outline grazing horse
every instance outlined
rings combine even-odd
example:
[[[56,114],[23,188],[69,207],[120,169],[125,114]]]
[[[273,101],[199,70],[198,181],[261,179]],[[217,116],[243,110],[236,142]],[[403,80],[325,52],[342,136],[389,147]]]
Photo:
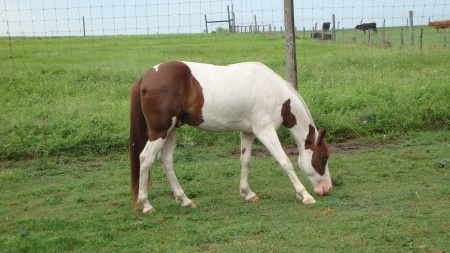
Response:
[[[279,141],[276,130],[282,125],[288,128],[299,149],[299,166],[312,184],[315,192],[320,195],[329,195],[332,185],[328,165],[330,154],[325,137],[326,130],[321,129],[317,130],[307,106],[296,90],[288,83],[266,66],[260,63],[249,62],[222,66],[180,61],[172,61],[159,64],[146,72],[135,82],[131,92],[130,131],[131,189],[135,206],[142,205],[144,213],[156,211],[149,203],[148,196],[149,170],[157,154],[171,185],[176,199],[185,207],[195,207],[194,203],[186,196],[175,175],[173,168],[173,155],[176,139],[176,129],[186,123],[200,130],[212,132],[241,131],[241,161],[242,169],[240,183],[240,195],[252,203],[260,198],[249,188],[248,175],[252,143],[255,136],[263,143],[285,171],[293,184],[295,189],[297,198],[305,204],[315,203],[314,198],[309,194],[296,175],[293,166]]]

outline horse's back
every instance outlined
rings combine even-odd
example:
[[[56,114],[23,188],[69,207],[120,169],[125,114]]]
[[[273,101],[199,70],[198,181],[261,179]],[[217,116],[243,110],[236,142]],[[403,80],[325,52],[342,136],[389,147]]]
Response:
[[[171,124],[173,117],[177,118],[177,125],[187,124],[192,125],[202,130],[217,132],[236,130],[250,132],[255,122],[266,122],[278,127],[282,121],[280,114],[281,107],[286,100],[292,98],[293,91],[286,82],[269,68],[263,64],[255,62],[240,63],[224,66],[190,62],[173,61],[160,64],[151,69],[143,75],[141,87],[143,106],[146,110],[146,117],[150,125],[166,127]],[[161,124],[162,115],[164,115],[165,123]]]
[[[288,90],[284,80],[276,74],[269,68],[261,63],[253,62],[240,63],[223,66],[186,62],[195,78],[199,83],[202,89],[205,100],[202,111],[205,122],[200,125],[198,128],[209,131],[229,131],[233,130],[250,131],[255,121],[263,121],[265,116],[277,126],[281,123],[280,111],[283,103],[286,99],[286,94]]]

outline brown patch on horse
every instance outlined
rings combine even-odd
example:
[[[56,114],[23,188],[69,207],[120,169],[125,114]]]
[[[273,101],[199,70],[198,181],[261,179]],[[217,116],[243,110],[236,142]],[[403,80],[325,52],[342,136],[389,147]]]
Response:
[[[153,68],[143,74],[140,88],[142,109],[149,129],[149,140],[152,141],[166,137],[172,124],[172,118],[176,117],[176,126],[179,127],[183,124],[187,124],[197,126],[203,122],[202,109],[204,103],[204,99],[202,89],[198,81],[196,80],[188,66],[182,62],[175,61],[160,64],[157,71]]]
[[[329,149],[328,144],[325,139],[326,129],[319,128],[318,133],[319,135],[316,142],[315,137],[315,129],[313,125],[309,125],[309,132],[305,141],[305,149],[309,149],[313,151],[311,164],[312,163],[313,167],[319,175],[324,175],[325,173],[327,162],[330,156],[330,152]]]
[[[305,149],[309,149],[313,150],[315,143],[315,127],[310,124],[309,127],[309,131],[305,141]]]
[[[284,102],[282,106],[281,115],[283,119],[283,125],[288,128],[291,128],[297,124],[296,119],[294,115],[292,113],[290,104],[291,102],[289,98],[288,100]]]

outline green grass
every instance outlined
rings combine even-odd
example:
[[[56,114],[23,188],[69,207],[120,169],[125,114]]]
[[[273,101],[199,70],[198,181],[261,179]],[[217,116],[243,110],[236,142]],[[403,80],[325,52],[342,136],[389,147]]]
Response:
[[[0,38],[0,61],[2,68],[1,106],[4,110],[0,116],[2,149],[0,156],[9,159],[17,159],[21,157],[64,154],[104,153],[126,149],[128,126],[129,94],[131,85],[147,69],[161,62],[172,60],[184,60],[222,64],[246,61],[261,61],[285,77],[284,40],[283,36],[266,36],[262,34],[237,34],[217,33],[210,34],[155,35],[141,36],[61,37],[26,37]],[[372,40],[373,44],[335,43],[306,39],[298,38],[297,49],[299,91],[306,101],[318,126],[329,128],[329,140],[340,140],[379,133],[394,134],[410,131],[449,129],[449,114],[448,98],[450,94],[448,67],[448,49],[441,49],[440,42],[443,33],[431,33],[428,28],[427,35],[434,36],[423,50],[395,47],[382,47]],[[197,132],[189,128],[183,128],[180,145],[228,143],[232,135],[214,135]],[[288,140],[287,133],[282,131],[281,136],[284,141]],[[348,29],[344,32],[353,35],[353,30]]]
[[[209,34],[73,37],[22,37],[0,38],[2,98],[0,105],[3,109],[0,119],[1,125],[0,133],[2,145],[0,157],[8,159],[18,159],[22,157],[65,154],[104,153],[127,149],[129,94],[133,82],[149,68],[161,62],[172,60],[184,60],[222,64],[246,61],[259,61],[266,64],[282,76],[285,76],[284,37],[259,34],[237,34],[217,33]],[[297,44],[299,91],[306,101],[318,126],[328,128],[329,140],[340,140],[381,133],[390,135],[410,131],[449,129],[449,103],[450,91],[448,65],[449,51],[440,47],[441,33],[427,31],[427,36],[434,36],[423,50],[407,47],[384,47],[377,44],[355,43],[335,43],[299,38]],[[200,133],[189,128],[183,128],[179,145],[229,143],[232,135],[215,135]],[[283,142],[288,140],[287,133],[281,131]],[[346,30],[345,33],[353,34],[353,30]]]
[[[316,197],[318,204],[304,206],[296,200],[293,188],[288,178],[272,157],[253,157],[250,173],[250,185],[262,200],[256,203],[247,203],[238,193],[240,166],[239,157],[230,155],[232,150],[239,147],[177,148],[175,155],[176,173],[186,193],[198,205],[196,209],[183,208],[175,201],[167,179],[160,165],[156,162],[152,169],[153,185],[150,190],[150,201],[158,212],[144,215],[139,211],[132,211],[129,189],[128,153],[117,152],[102,156],[87,155],[75,157],[69,156],[45,157],[19,161],[3,161],[0,165],[0,218],[0,247],[3,252],[144,252],[349,252],[429,252],[448,251],[450,187],[448,173],[449,160],[448,145],[450,136],[447,131],[403,134],[395,140],[383,140],[384,136],[356,140],[345,144],[346,147],[360,147],[351,151],[335,150],[330,163],[335,188],[330,196]],[[312,188],[302,174],[300,178],[310,192]],[[290,157],[295,164],[297,157]]]

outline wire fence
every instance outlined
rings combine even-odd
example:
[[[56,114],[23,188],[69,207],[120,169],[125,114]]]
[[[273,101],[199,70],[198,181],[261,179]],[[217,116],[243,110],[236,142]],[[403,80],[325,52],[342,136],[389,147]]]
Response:
[[[42,1],[3,1],[0,6],[0,79],[3,95],[1,121],[2,158],[26,154],[43,154],[73,151],[86,152],[126,148],[127,143],[129,90],[132,84],[147,69],[161,62],[171,60],[184,60],[220,64],[227,64],[245,61],[264,62],[283,77],[285,73],[283,2],[277,1],[175,0],[141,1]],[[449,57],[447,28],[439,32],[427,25],[429,21],[449,19],[450,6],[445,0],[381,3],[374,1],[300,1],[294,3],[294,14],[297,31],[297,47],[300,90],[318,122],[334,129],[337,137],[340,131],[348,131],[344,134],[371,132],[363,127],[367,122],[376,121],[369,116],[352,119],[354,126],[344,126],[329,119],[337,115],[339,106],[343,97],[350,97],[359,92],[374,92],[373,87],[362,81],[371,80],[387,93],[387,99],[396,100],[386,85],[395,76],[404,75],[402,81],[411,82],[412,77],[397,69],[393,72],[376,73],[377,57],[371,58],[376,53],[367,51],[369,47],[357,47],[344,53],[336,45],[360,44],[391,49],[383,52],[383,58],[412,52],[414,58],[417,50],[436,50],[439,59]],[[338,66],[343,64],[356,68],[365,65],[372,71],[364,70],[365,76],[359,76],[353,72],[346,73],[347,79],[362,83],[367,89],[347,91],[338,95],[333,104],[323,105],[329,98],[324,90],[347,85],[345,78],[340,79]],[[211,143],[238,139],[237,135],[225,135],[218,137],[195,132],[180,138],[179,144],[188,146],[201,142]],[[314,41],[314,32],[322,33],[322,25],[325,21],[332,23],[334,42]],[[359,24],[377,22],[378,34],[353,29]],[[415,45],[410,47],[409,12],[413,12],[413,29]],[[381,102],[369,95],[364,100],[373,107],[382,110]],[[442,83],[448,73],[440,73],[440,68],[433,65],[429,71],[438,71],[436,82]],[[430,107],[426,113],[447,119],[443,110]],[[393,123],[375,130],[375,132],[387,132],[392,124],[403,124],[392,119],[392,115],[386,112]],[[230,22],[206,23],[206,20],[232,20],[233,27],[242,27],[239,31],[230,28]],[[420,61],[432,61],[436,55],[421,55]],[[365,106],[354,104],[352,110],[372,110]],[[424,81],[425,90],[434,89],[428,81]],[[388,60],[387,64],[398,65],[398,61]],[[411,50],[396,51],[403,46]],[[429,69],[411,66],[425,72]],[[444,86],[443,97],[449,92]],[[336,70],[330,69],[329,64],[335,65]]]

